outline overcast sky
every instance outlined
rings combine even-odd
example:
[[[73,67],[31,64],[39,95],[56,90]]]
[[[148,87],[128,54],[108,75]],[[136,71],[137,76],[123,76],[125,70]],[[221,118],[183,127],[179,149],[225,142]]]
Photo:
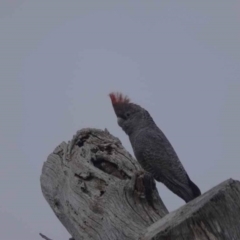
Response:
[[[240,179],[240,45],[240,1],[223,0],[213,1],[154,1],[109,1],[15,0],[1,0],[0,5],[0,176],[0,240],[26,240],[41,239],[38,235],[39,231],[56,240],[67,240],[69,235],[55,216],[42,195],[39,180],[43,163],[47,157],[60,142],[70,140],[76,131],[84,127],[106,128],[114,135],[120,138],[124,146],[132,153],[131,147],[127,137],[118,126],[108,95],[111,90],[120,91],[129,95],[132,100],[146,108],[151,114],[158,125],[170,140],[191,178],[204,192],[228,178]],[[160,195],[170,212],[184,204],[182,200],[165,188],[162,184],[158,184]]]

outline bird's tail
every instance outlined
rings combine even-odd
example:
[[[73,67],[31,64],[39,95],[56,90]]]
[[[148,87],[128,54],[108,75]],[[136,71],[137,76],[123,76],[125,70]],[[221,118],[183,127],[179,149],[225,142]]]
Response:
[[[187,176],[188,180],[190,189],[191,189],[192,194],[190,195],[193,195],[189,198],[184,200],[187,202],[188,202],[196,198],[201,195],[201,191],[200,190],[196,184],[192,182],[188,175]]]
[[[195,198],[201,195],[201,192],[197,185],[193,183],[190,179],[189,177],[189,184],[192,190],[193,194]]]
[[[170,190],[181,198],[187,203],[201,195],[201,191],[200,190],[191,180],[187,174],[187,178],[188,184],[180,182],[181,181],[176,181],[176,179],[172,178],[165,179],[164,183],[166,187],[170,189]]]
[[[186,203],[191,201],[201,195],[201,191],[200,190],[195,183],[192,182],[188,175],[187,176],[188,184],[184,184],[179,181],[174,181],[174,179],[171,179],[171,181],[166,181],[164,182],[165,186],[171,190],[177,195],[185,201]]]

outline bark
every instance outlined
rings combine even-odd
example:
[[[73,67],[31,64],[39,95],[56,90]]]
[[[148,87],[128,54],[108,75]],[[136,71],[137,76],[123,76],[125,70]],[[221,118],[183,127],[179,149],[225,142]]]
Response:
[[[41,178],[41,187],[44,196],[55,214],[75,240],[87,239],[102,240],[208,240],[240,240],[240,182],[230,179],[211,189],[199,197],[173,212],[169,213],[158,194],[154,181],[151,176],[143,171],[138,163],[123,147],[119,140],[111,135],[107,130],[103,131],[95,129],[83,129],[76,134],[69,143],[62,142],[49,156],[43,166]]]
[[[142,232],[149,226],[167,214],[168,212],[159,195],[153,180],[148,174],[144,173],[138,163],[123,147],[119,140],[111,135],[107,130],[103,131],[95,129],[83,129],[76,134],[71,141],[67,143],[63,142],[49,155],[47,160],[43,166],[41,178],[41,186],[43,195],[58,218],[75,240],[85,239],[104,240],[114,240],[137,239]]]

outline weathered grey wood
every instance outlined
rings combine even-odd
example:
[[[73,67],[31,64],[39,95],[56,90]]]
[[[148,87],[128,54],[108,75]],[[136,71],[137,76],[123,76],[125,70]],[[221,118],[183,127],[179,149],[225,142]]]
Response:
[[[198,198],[194,200],[175,211],[170,213],[149,227],[140,239],[145,240],[155,239],[156,240],[240,240],[240,182],[230,179],[213,188]]]
[[[38,234],[44,239],[47,240],[53,240],[49,238],[41,233]]]
[[[161,200],[155,187],[153,185],[153,197],[154,209],[143,195],[139,195],[134,189],[141,190],[141,184],[144,174],[136,177],[136,173],[142,169],[137,161],[124,149],[120,141],[114,137],[106,130],[105,131],[94,129],[83,129],[76,134],[72,140],[68,144],[64,142],[60,144],[48,158],[43,166],[41,178],[41,186],[43,195],[58,218],[75,240],[85,239],[104,240],[134,240],[139,238],[139,234],[143,233],[146,228],[167,214],[168,212]]]
[[[44,239],[47,240],[54,240],[49,238],[48,237],[41,233],[38,234]],[[70,238],[69,240],[74,240],[74,238]]]

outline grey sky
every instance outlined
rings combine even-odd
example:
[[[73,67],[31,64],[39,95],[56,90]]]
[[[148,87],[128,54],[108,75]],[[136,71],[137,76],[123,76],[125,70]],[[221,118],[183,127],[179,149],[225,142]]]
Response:
[[[56,240],[66,240],[69,235],[54,215],[41,194],[39,179],[42,166],[48,155],[60,142],[70,140],[77,130],[86,127],[107,128],[114,135],[119,137],[126,148],[132,153],[130,144],[126,136],[118,126],[108,95],[111,90],[121,91],[129,95],[131,99],[148,109],[157,123],[172,143],[191,178],[204,192],[219,183],[229,178],[239,179],[240,157],[240,93],[240,1],[201,1],[196,2],[184,1],[179,2],[161,1],[89,1],[3,0],[0,4],[0,112],[0,239],[5,240],[22,239],[26,240],[41,239],[36,235],[41,232]],[[159,193],[170,211],[184,204],[182,200],[173,194],[162,185],[158,184]]]

